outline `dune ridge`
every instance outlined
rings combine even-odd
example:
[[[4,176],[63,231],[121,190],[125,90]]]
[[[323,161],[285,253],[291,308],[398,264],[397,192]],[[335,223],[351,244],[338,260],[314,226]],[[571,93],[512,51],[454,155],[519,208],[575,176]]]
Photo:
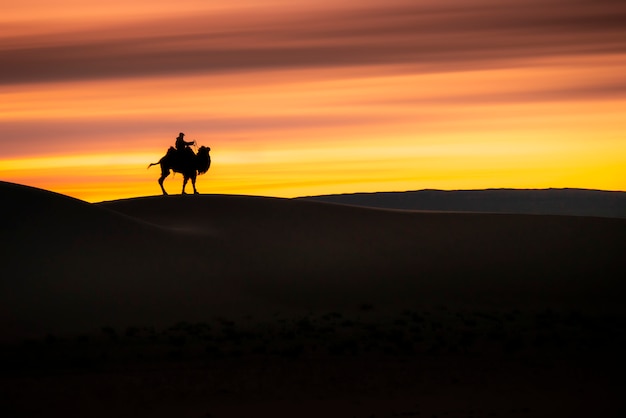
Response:
[[[624,265],[621,261],[626,234],[625,219],[500,214],[390,211],[292,199],[219,195],[148,197],[90,204],[53,193],[2,182],[3,219],[10,219],[2,234],[2,335],[6,337],[45,332],[74,332],[107,324],[156,324],[213,317],[222,314],[297,310],[352,309],[364,303],[384,307],[440,305],[495,308],[544,308],[622,313]]]

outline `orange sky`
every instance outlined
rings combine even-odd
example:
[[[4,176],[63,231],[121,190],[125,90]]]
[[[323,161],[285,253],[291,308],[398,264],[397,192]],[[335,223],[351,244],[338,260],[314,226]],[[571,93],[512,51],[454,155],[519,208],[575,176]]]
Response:
[[[158,160],[180,131],[212,149],[213,166],[198,182],[200,192],[265,195],[286,197],[345,192],[440,189],[576,187],[626,191],[626,2],[615,0],[517,0],[503,1],[425,0],[296,1],[110,0],[106,2],[23,0],[3,6],[0,28],[0,179],[44,188],[90,201],[159,194],[157,167],[146,171],[147,164]],[[170,192],[179,194],[183,178],[179,174],[164,183]]]

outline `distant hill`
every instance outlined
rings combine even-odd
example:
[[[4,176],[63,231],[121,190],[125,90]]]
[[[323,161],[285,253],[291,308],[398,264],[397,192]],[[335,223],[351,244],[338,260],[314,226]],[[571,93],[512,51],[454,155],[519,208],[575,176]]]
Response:
[[[556,189],[497,189],[448,191],[427,189],[418,191],[363,193],[311,196],[301,198],[303,199],[342,204],[379,208],[409,210],[477,212],[558,215],[591,216],[621,218],[626,218],[626,192],[566,188]]]

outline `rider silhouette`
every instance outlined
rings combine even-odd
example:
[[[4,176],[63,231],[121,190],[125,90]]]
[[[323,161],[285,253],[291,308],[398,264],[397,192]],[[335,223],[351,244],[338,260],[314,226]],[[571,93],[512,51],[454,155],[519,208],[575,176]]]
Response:
[[[175,146],[178,151],[182,153],[184,151],[185,147],[189,145],[194,145],[195,141],[188,142],[184,140],[184,133],[180,132],[178,138],[177,136]]]
[[[181,164],[185,161],[190,161],[195,155],[192,149],[187,146],[190,145],[194,145],[195,141],[188,142],[184,140],[184,133],[180,132],[178,138],[177,136],[175,145],[176,149],[176,161]]]

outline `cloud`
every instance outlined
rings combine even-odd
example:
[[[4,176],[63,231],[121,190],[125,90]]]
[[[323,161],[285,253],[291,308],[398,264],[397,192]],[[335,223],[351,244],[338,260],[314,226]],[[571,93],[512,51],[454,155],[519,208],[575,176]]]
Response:
[[[411,65],[421,71],[449,71],[505,65],[513,60],[559,55],[621,54],[626,52],[626,3],[615,0],[563,0],[491,2],[485,1],[469,6],[463,1],[424,2],[381,1],[364,8],[298,13],[294,11],[273,17],[266,15],[255,17],[242,12],[230,16],[227,22],[212,14],[133,23],[127,26],[86,30],[63,36],[13,39],[9,47],[0,48],[0,61],[9,65],[0,66],[0,84],[25,83],[232,72],[251,72],[269,69],[324,68],[386,64]]]

